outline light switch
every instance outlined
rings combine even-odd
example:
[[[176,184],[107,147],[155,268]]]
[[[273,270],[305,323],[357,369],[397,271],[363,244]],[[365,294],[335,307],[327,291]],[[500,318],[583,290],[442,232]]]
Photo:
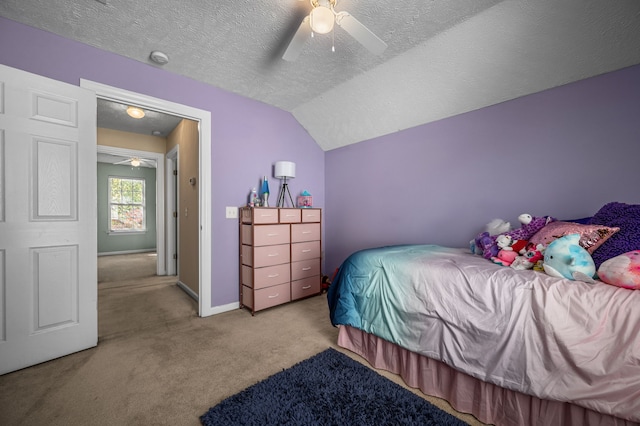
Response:
[[[228,206],[226,208],[226,218],[229,219],[237,219],[238,217],[238,207]]]

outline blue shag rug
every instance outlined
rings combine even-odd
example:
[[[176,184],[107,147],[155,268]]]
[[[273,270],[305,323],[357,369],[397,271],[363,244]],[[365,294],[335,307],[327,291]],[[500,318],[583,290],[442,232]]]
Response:
[[[204,426],[255,425],[435,425],[462,426],[466,423],[443,411],[399,385],[336,350],[330,348],[316,355],[266,379],[224,400],[199,418]]]

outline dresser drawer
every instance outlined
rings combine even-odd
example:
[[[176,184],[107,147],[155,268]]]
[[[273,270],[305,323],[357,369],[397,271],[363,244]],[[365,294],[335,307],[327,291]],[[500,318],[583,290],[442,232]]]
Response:
[[[302,222],[321,222],[321,209],[304,208],[302,210],[301,208],[302,214],[302,219],[301,217]]]
[[[294,281],[301,279],[306,278],[317,275],[320,275],[320,260],[318,257],[317,259],[305,260],[291,263],[291,280]]]
[[[291,299],[294,300],[313,295],[320,293],[321,288],[321,284],[320,275],[311,277],[291,282]]]
[[[290,242],[290,225],[262,225],[258,226],[242,225],[242,244],[258,246],[274,245],[279,244],[284,244]]]
[[[291,261],[293,262],[312,259],[320,257],[320,241],[313,241],[309,242],[297,243],[291,245]]]
[[[309,241],[320,240],[320,223],[308,223],[306,224],[295,224],[291,225],[291,242],[300,242]]]
[[[290,288],[290,284],[286,283],[254,291],[254,310],[260,310],[288,302],[291,300]]]
[[[290,282],[290,265],[285,263],[280,265],[260,268],[255,268],[245,265],[242,266],[242,284],[249,287],[257,289]]]
[[[241,209],[242,213],[242,223],[265,224],[277,224],[279,220],[279,209],[275,208],[250,208],[246,207]]]
[[[290,245],[288,244],[281,245],[258,247],[243,245],[242,248],[242,264],[252,267],[258,268],[286,263],[290,262]]]
[[[280,223],[297,223],[301,222],[301,213],[300,209],[291,209],[281,208],[279,217]]]

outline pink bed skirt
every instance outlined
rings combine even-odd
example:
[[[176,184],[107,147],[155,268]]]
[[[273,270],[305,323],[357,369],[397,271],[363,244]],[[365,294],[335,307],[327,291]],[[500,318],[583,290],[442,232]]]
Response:
[[[559,425],[592,426],[598,425],[637,426],[637,423],[602,414],[565,402],[543,400],[481,381],[458,371],[440,362],[409,351],[378,337],[348,326],[340,326],[338,341],[338,345],[363,357],[373,366],[397,374],[411,387],[418,388],[427,395],[439,397],[446,400],[458,411],[471,414],[484,423],[506,426],[536,425],[543,426]]]

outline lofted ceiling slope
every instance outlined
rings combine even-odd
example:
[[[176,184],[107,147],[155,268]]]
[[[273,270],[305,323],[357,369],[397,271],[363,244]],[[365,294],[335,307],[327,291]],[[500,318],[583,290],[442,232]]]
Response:
[[[506,0],[411,0],[405,1],[337,0],[336,11],[348,11],[389,45],[380,57],[372,54],[338,26],[333,33],[310,38],[295,63],[280,59],[299,24],[312,7],[308,0],[243,0],[212,2],[203,0],[1,0],[1,16],[155,66],[149,58],[150,51],[161,50],[171,59],[164,69],[290,111],[324,150],[330,150],[640,63],[640,0],[544,0],[528,1]]]

